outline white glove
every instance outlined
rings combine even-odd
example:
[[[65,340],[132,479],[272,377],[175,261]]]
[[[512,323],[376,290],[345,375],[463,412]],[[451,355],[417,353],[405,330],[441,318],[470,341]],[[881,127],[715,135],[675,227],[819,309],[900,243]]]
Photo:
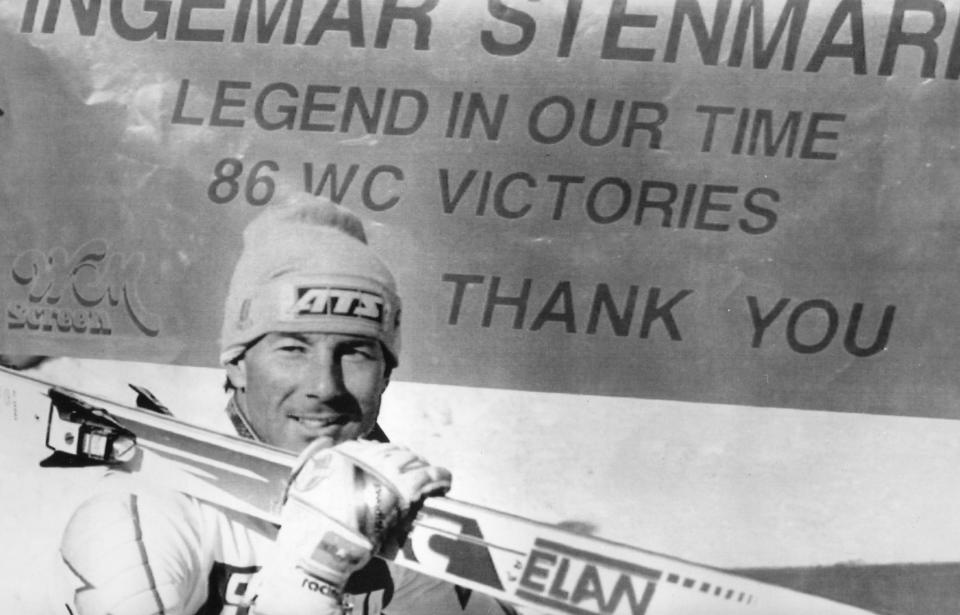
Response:
[[[431,465],[410,450],[394,444],[365,441],[348,441],[331,448],[323,448],[324,444],[311,445],[300,455],[292,473],[281,515],[281,526],[276,539],[274,556],[258,574],[254,587],[254,612],[258,615],[291,615],[341,613],[343,588],[351,574],[363,567],[375,554],[393,555],[403,542],[420,507],[427,496],[444,494],[451,486],[451,475],[446,469]]]

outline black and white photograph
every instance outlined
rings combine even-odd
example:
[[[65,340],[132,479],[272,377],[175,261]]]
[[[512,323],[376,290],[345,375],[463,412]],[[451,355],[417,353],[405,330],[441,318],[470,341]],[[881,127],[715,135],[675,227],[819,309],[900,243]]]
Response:
[[[960,2],[953,0],[0,0],[0,548],[0,611],[22,615],[954,615],[960,612]]]

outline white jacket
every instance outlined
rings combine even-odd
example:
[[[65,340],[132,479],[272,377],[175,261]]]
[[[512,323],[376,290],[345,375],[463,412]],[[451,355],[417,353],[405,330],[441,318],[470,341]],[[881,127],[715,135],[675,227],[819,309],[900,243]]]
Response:
[[[256,573],[276,534],[276,527],[256,519],[215,506],[179,493],[140,484],[135,474],[110,473],[103,479],[100,491],[79,507],[66,527],[61,544],[64,613],[76,615],[244,615],[248,610],[242,605],[251,577]],[[502,615],[505,611],[495,600],[375,559],[351,578],[346,590],[355,615],[372,615],[377,613],[439,615]]]

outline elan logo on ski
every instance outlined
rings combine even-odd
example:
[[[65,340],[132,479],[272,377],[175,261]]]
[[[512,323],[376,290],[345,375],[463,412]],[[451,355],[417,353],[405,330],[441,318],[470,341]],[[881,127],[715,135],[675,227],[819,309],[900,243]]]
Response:
[[[521,598],[570,613],[602,614],[627,613],[633,615],[644,615],[653,596],[656,583],[661,577],[661,571],[607,557],[538,538],[526,561],[516,594]]]

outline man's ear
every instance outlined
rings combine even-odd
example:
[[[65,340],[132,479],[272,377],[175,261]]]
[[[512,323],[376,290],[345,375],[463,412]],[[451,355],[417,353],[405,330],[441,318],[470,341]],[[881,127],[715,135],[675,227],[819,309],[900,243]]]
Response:
[[[391,363],[387,362],[384,367],[384,371],[380,393],[382,396],[390,382],[390,380],[394,366]]]
[[[241,357],[225,366],[227,377],[235,389],[240,390],[245,390],[246,386],[246,366],[244,357]]]

